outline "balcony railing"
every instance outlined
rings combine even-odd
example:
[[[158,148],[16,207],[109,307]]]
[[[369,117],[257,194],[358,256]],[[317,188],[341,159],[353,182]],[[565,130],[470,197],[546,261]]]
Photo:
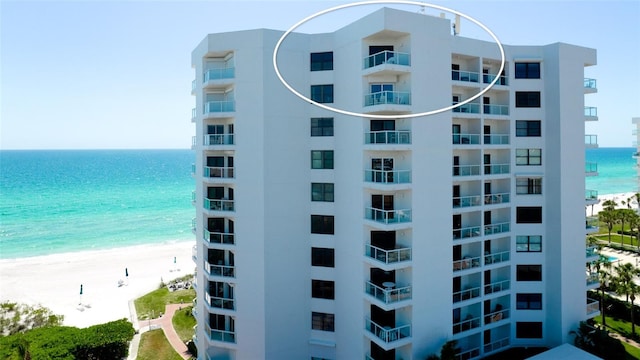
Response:
[[[465,145],[469,144],[474,145],[480,144],[480,134],[452,134],[452,144],[457,145]]]
[[[192,218],[192,222],[191,229],[192,227],[192,231],[195,235],[196,229],[196,227],[197,223],[196,218]]]
[[[599,255],[597,246],[590,246],[586,248],[586,256],[587,258],[597,256]]]
[[[194,245],[192,248],[192,259],[197,262],[197,245]]]
[[[482,166],[484,166],[484,174],[487,175],[508,174],[509,174],[510,170],[510,164],[487,164]]]
[[[453,113],[468,113],[479,114],[480,112],[480,104],[476,103],[467,103],[465,104],[460,106],[452,109]],[[457,102],[452,103],[452,105],[458,104],[457,103]]]
[[[510,286],[510,281],[508,280],[502,280],[504,281],[500,281],[485,285],[484,290],[485,295],[486,295],[502,291],[508,290]]]
[[[480,165],[454,165],[452,168],[452,175],[455,176],[471,176],[480,175]]]
[[[479,195],[475,195],[476,196],[453,197],[452,202],[453,208],[460,208],[477,206],[481,205],[481,196]]]
[[[390,304],[405,300],[408,300],[412,298],[412,289],[410,285],[398,288],[388,289],[378,286],[368,281],[365,284],[365,292],[369,295],[373,297],[386,304]]]
[[[510,201],[510,194],[508,193],[501,193],[497,194],[488,194],[484,196],[484,204],[487,205],[496,204],[509,203]]]
[[[227,68],[221,68],[211,69],[207,70],[204,74],[204,82],[211,81],[211,80],[230,79],[235,77],[235,67],[229,67]]]
[[[588,316],[589,315],[596,313],[600,311],[599,302],[599,301],[587,298],[586,312]]]
[[[590,117],[597,117],[597,107],[593,107],[585,106],[584,109],[584,115]]]
[[[218,341],[232,343],[236,343],[236,335],[235,331],[224,330],[216,329],[211,329],[208,323],[205,327],[210,339],[214,341]]]
[[[453,334],[455,334],[477,328],[480,326],[480,317],[475,317],[469,316],[464,320],[460,321],[453,324]]]
[[[502,252],[499,252],[491,254],[486,254],[484,257],[485,265],[487,265],[499,263],[507,261],[509,261],[510,257],[510,251],[506,251]]]
[[[509,115],[509,106],[507,105],[498,105],[484,104],[483,107],[483,112],[484,114],[505,115]]]
[[[487,235],[498,234],[508,232],[510,231],[510,223],[508,222],[504,222],[504,223],[485,225],[484,228],[484,234]]]
[[[207,267],[208,273],[212,276],[231,277],[235,277],[235,266],[233,265],[223,265],[221,264],[217,265],[207,262]]]
[[[483,74],[483,83],[490,83],[495,79],[497,75],[495,74]],[[500,78],[496,83],[496,85],[508,85],[508,78],[505,76],[500,76]]]
[[[196,167],[195,163],[192,163],[191,166],[191,172],[193,176],[196,172]]]
[[[468,227],[456,229],[453,229],[453,239],[461,239],[475,237],[480,236],[480,226],[474,226],[472,227]]]
[[[209,210],[220,211],[235,211],[235,205],[234,200],[214,199],[204,198],[204,208]]]
[[[235,111],[235,100],[227,100],[225,101],[212,101],[206,102],[205,107],[205,113],[231,112]]]
[[[366,318],[366,330],[367,330],[381,340],[386,343],[394,342],[401,339],[406,338],[411,336],[411,325],[409,324],[400,326],[393,328],[386,326],[381,326],[377,324],[370,319]]]
[[[235,310],[235,300],[232,298],[214,297],[207,292],[206,291],[205,296],[206,301],[211,307],[216,308],[231,310]]]
[[[456,70],[452,70],[451,75],[453,80],[457,81],[470,82],[478,83],[479,82],[480,74],[476,72],[464,71]]]
[[[385,105],[411,105],[411,99],[410,92],[390,91],[381,91],[379,92],[371,93],[364,96],[364,106]]]
[[[480,262],[480,257],[471,257],[465,256],[463,259],[459,260],[454,260],[453,263],[453,272],[457,271],[469,269],[479,267],[481,263]]]
[[[197,145],[197,140],[196,136],[192,136],[192,140],[191,149],[195,149],[195,148]]]
[[[595,217],[586,217],[586,222],[585,220],[586,226],[586,230],[598,230],[599,226],[599,222],[598,217],[594,216]]]
[[[365,182],[369,182],[387,184],[406,184],[411,183],[411,170],[375,170],[369,169],[364,171]]]
[[[587,286],[594,285],[599,283],[599,276],[597,272],[592,272],[594,273],[587,273],[586,280],[586,284]]]
[[[488,135],[486,134],[483,136],[484,140],[484,144],[487,145],[507,145],[510,143],[509,138],[510,138],[509,134],[490,134]]]
[[[215,178],[234,178],[234,167],[204,167],[204,177]]]
[[[500,321],[504,319],[510,318],[509,317],[509,309],[504,309],[502,310],[493,312],[485,315],[484,320],[485,325]]]
[[[455,292],[451,295],[453,295],[453,303],[455,303],[479,297],[480,295],[480,287],[474,287],[472,288],[467,289],[460,291]]]
[[[461,351],[462,352],[456,354],[454,358],[456,360],[467,360],[479,357],[480,353],[480,348],[472,348],[472,349]]]
[[[196,80],[194,80],[196,79],[192,80],[191,86],[191,90],[193,91],[196,90],[197,85],[196,84]]]
[[[367,244],[365,247],[365,256],[379,261],[386,264],[391,264],[411,260],[411,248],[401,248],[390,250],[386,250]]]
[[[411,209],[395,210],[385,210],[373,208],[365,208],[365,219],[372,220],[378,222],[387,224],[404,223],[411,222],[412,213]]]
[[[365,144],[411,144],[411,131],[375,131],[373,132],[365,132],[364,136],[364,140]]]
[[[192,120],[195,119],[197,115],[196,108],[192,108],[192,117],[191,115]]]
[[[363,59],[363,68],[366,69],[380,65],[385,64],[401,65],[406,66],[410,66],[410,54],[406,53],[385,50],[381,52],[368,56]]]
[[[598,199],[598,191],[596,190],[592,190],[586,189],[585,192],[585,200],[590,201],[597,201]]]
[[[597,89],[597,84],[596,79],[588,78],[584,78],[584,88],[593,89]]]
[[[511,338],[507,337],[484,345],[484,352],[487,353],[493,352],[504,347],[509,346],[510,342],[510,339]]]
[[[585,137],[585,145],[588,146],[598,146],[597,135],[584,135]]]
[[[204,145],[206,146],[217,145],[234,145],[234,134],[209,134],[204,136]]]
[[[586,162],[585,165],[585,172],[588,173],[594,173],[598,171],[596,162]]]
[[[236,234],[232,233],[212,232],[206,229],[204,231],[204,239],[213,244],[218,244],[235,245],[235,235]]]

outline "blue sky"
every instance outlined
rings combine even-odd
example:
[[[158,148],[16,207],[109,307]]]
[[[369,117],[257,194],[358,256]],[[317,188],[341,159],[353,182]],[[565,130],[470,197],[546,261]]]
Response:
[[[22,1],[0,0],[0,149],[189,148],[195,128],[190,119],[195,99],[190,95],[191,81],[195,78],[190,59],[191,50],[209,33],[258,28],[286,30],[301,19],[321,10],[350,2],[344,1],[51,1]],[[631,146],[631,118],[640,115],[640,0],[614,1],[435,1],[431,3],[457,10],[475,18],[491,29],[504,44],[523,44],[540,45],[561,42],[597,48],[599,65],[585,69],[585,76],[598,79],[598,93],[586,96],[586,105],[598,107],[600,122],[587,124],[587,133],[598,133],[600,146]],[[299,30],[307,32],[322,32],[335,29],[382,6],[376,5],[342,10],[314,20]],[[485,35],[478,29],[463,23],[461,36],[476,37]],[[411,11],[418,11],[418,6],[387,5]],[[437,16],[439,11],[427,10]]]

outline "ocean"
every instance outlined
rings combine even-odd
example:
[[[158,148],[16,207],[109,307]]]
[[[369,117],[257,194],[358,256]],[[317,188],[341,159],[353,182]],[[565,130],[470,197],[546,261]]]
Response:
[[[103,249],[134,245],[189,240],[195,239],[191,229],[191,219],[196,215],[191,203],[191,193],[196,187],[191,175],[191,164],[195,161],[192,150],[90,150],[12,151],[2,150],[0,154],[0,258],[17,258],[68,252]],[[598,162],[599,176],[586,178],[586,188],[599,190],[599,195],[637,191],[635,160],[631,157],[636,148],[600,148],[587,150],[587,161]]]

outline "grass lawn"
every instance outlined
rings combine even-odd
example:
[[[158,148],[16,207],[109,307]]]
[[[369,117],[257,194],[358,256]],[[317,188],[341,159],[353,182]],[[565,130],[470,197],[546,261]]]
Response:
[[[182,358],[171,346],[161,329],[157,329],[142,334],[141,337],[140,346],[138,351],[137,360],[182,360]]]
[[[622,335],[630,339],[631,329],[631,323],[623,320],[610,317],[606,317],[607,328],[609,331],[613,331]],[[640,359],[640,349],[630,345],[622,341],[623,344],[627,352],[627,359]],[[602,318],[600,314],[594,318],[595,323],[602,324]],[[636,326],[636,333],[640,335],[640,326]]]
[[[165,304],[180,303],[191,304],[193,300],[196,296],[195,289],[181,290],[169,292],[168,288],[164,287],[149,293],[135,300],[134,302],[139,319],[148,319],[152,317],[156,318],[165,311]]]
[[[181,340],[184,342],[191,340],[194,334],[194,330],[193,328],[196,324],[196,320],[192,314],[192,306],[189,306],[180,310],[176,311],[172,319],[173,326]]]

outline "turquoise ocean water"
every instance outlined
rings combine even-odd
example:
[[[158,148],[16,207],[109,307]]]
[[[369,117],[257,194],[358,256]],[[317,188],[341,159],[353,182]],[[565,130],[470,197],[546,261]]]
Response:
[[[194,157],[193,152],[189,150],[70,150],[66,151],[0,151],[0,258],[15,258],[94,249],[102,249],[133,245],[195,239],[191,230],[191,219],[196,215],[191,203],[191,193],[195,185],[190,173]],[[598,161],[599,176],[587,178],[587,189],[597,189],[600,195],[636,191],[636,174],[635,161],[631,156],[635,148],[601,148],[587,150],[587,161]]]

